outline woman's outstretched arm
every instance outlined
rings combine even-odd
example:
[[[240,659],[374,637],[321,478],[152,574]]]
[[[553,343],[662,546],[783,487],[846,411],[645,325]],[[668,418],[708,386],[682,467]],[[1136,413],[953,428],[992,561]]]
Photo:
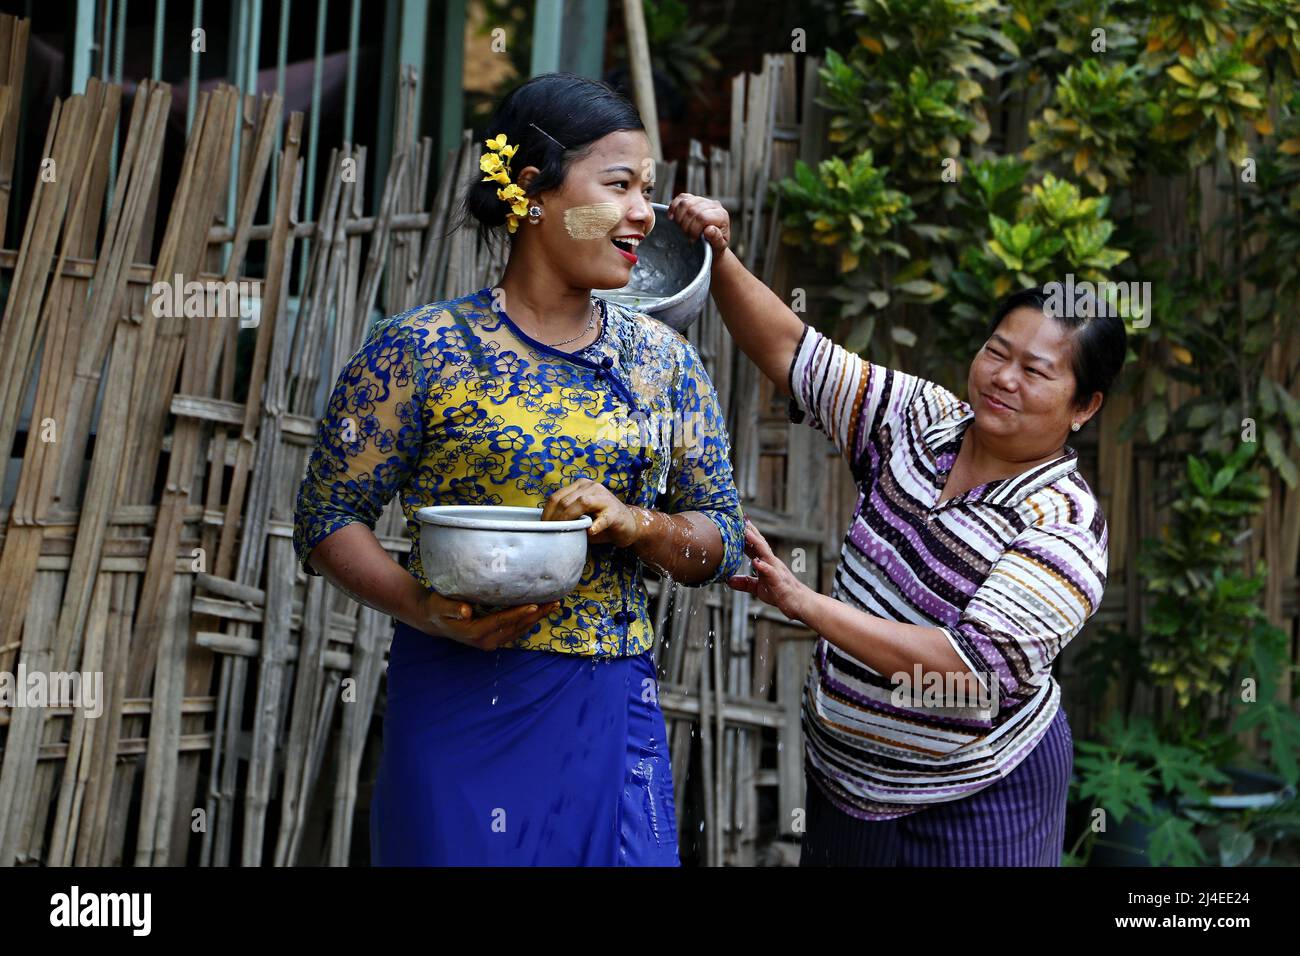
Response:
[[[773,552],[768,542],[752,524],[747,524],[745,550],[752,560],[755,575],[735,575],[727,581],[730,587],[753,594],[760,600],[775,607],[791,619],[802,622],[832,644],[884,676],[893,677],[901,673],[910,677],[917,667],[927,674],[950,675],[965,682],[969,679],[985,682],[982,676],[973,672],[956,651],[942,628],[888,620],[858,609],[833,597],[819,593],[801,581]]]
[[[729,216],[717,201],[684,193],[673,198],[668,215],[693,240],[702,237],[711,244],[714,254],[710,291],[733,340],[771,381],[782,395],[790,395],[788,380],[790,367],[805,324],[775,293],[749,271],[729,248]]]
[[[779,394],[789,395],[789,421],[806,424],[824,433],[847,459],[856,477],[873,435],[885,427],[894,427],[902,416],[909,415],[917,395],[932,384],[917,376],[877,365],[837,344],[798,316],[746,268],[726,246],[729,238],[727,211],[716,201],[684,194],[677,196],[670,210],[688,236],[709,242],[714,252],[711,292],[732,338],[775,386]]]

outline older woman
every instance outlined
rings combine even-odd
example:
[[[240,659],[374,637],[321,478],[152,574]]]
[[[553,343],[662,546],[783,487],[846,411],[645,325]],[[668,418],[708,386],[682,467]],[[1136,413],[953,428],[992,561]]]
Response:
[[[715,249],[712,292],[732,337],[790,401],[792,418],[821,429],[845,458],[859,489],[858,507],[845,536],[831,596],[820,595],[791,572],[757,531],[747,527],[746,546],[755,572],[729,581],[818,633],[802,706],[808,805],[801,863],[864,865],[1060,865],[1072,740],[1051,663],[1100,605],[1107,571],[1107,528],[1099,503],[1077,468],[1077,453],[1065,440],[1094,416],[1125,359],[1126,333],[1120,318],[1057,314],[1043,290],[1027,289],[1001,303],[970,366],[966,402],[937,384],[852,355],[802,321],[729,252],[727,213],[714,201],[684,194],[675,198],[668,213],[692,237],[703,236]]]
[[[743,524],[716,393],[695,349],[680,335],[647,316],[591,294],[627,284],[639,240],[653,229],[651,149],[635,107],[603,84],[565,73],[533,78],[507,95],[497,109],[464,211],[490,237],[509,238],[509,258],[498,284],[380,321],[338,377],[299,493],[294,540],[303,568],[395,618],[381,764],[371,811],[372,862],[379,864],[677,865],[678,859],[671,768],[658,696],[642,563],[694,587],[734,574],[743,559]],[[433,591],[421,565],[417,509],[440,504],[537,506],[543,521],[590,515],[588,559],[575,590],[550,604],[493,611]],[[385,504],[396,495],[406,515],[410,549],[404,568],[389,558],[371,531]]]

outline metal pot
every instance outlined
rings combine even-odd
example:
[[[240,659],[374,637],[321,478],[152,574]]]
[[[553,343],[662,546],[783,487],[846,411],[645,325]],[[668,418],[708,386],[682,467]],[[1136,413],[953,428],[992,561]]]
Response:
[[[587,529],[593,524],[590,515],[563,521],[541,521],[542,508],[472,505],[422,507],[415,513],[420,525],[420,553],[425,573],[435,593],[491,607],[510,607],[527,604],[540,604],[563,597],[576,587],[587,559]]]
[[[653,202],[656,218],[655,226],[637,249],[638,262],[633,268],[628,284],[617,290],[593,290],[605,298],[658,319],[681,333],[700,315],[707,301],[712,263],[712,248],[702,237],[694,242],[690,241],[677,223],[667,218],[668,206]]]
[[[1208,794],[1205,806],[1216,809],[1227,810],[1262,809],[1278,805],[1294,798],[1296,794],[1295,788],[1288,785],[1283,779],[1272,774],[1235,767],[1218,768],[1231,780],[1231,794]],[[1179,800],[1180,807],[1198,807],[1195,803],[1185,800]]]

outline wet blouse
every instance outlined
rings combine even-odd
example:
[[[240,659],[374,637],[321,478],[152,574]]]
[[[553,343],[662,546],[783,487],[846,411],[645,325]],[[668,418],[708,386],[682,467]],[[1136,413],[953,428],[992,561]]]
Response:
[[[1106,524],[1097,500],[1076,467],[1078,453],[1067,444],[1063,456],[1014,477],[986,483],[938,503],[974,413],[970,405],[935,383],[867,362],[806,325],[789,372],[792,421],[805,420],[825,433],[848,462],[860,492],[855,513],[844,539],[831,593],[835,598],[877,617],[941,629],[960,658],[987,683],[987,693],[957,695],[960,686],[910,674],[913,694],[894,696],[898,684],[819,637],[807,679],[802,711],[808,774],[841,810],[863,819],[889,819],[976,792],[1008,775],[1044,736],[1060,706],[1060,689],[1050,670],[1054,659],[1101,604],[1108,561]]]
[[[298,496],[293,534],[298,559],[308,573],[307,557],[322,538],[358,520],[373,528],[388,500],[399,495],[411,544],[405,567],[427,588],[420,558],[417,509],[430,505],[475,504],[540,507],[552,493],[584,477],[601,483],[624,503],[670,513],[701,511],[718,526],[725,553],[707,585],[736,573],[743,559],[743,517],[732,475],[729,444],[716,394],[696,349],[682,336],[656,320],[604,299],[601,332],[594,343],[570,354],[531,339],[495,304],[491,288],[467,296],[421,306],[379,322],[340,374],[328,404]],[[633,656],[651,648],[654,638],[640,562],[632,550],[591,543],[578,586],[512,647],[593,656]],[[690,557],[704,564],[714,557],[706,550]]]

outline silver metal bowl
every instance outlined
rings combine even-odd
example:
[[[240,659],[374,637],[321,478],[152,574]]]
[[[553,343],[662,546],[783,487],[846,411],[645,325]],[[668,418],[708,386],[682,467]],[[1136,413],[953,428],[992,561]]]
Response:
[[[617,290],[594,290],[598,295],[661,320],[677,332],[683,332],[702,312],[708,297],[712,263],[712,248],[702,237],[692,243],[677,224],[667,218],[668,206],[653,202],[656,219],[655,226],[637,249],[638,262],[633,268],[628,284]]]
[[[421,507],[415,514],[420,524],[420,553],[425,574],[436,594],[493,607],[507,607],[552,601],[565,596],[577,585],[587,558],[587,529],[593,524],[590,515],[571,520],[541,521],[542,508],[475,505]]]

